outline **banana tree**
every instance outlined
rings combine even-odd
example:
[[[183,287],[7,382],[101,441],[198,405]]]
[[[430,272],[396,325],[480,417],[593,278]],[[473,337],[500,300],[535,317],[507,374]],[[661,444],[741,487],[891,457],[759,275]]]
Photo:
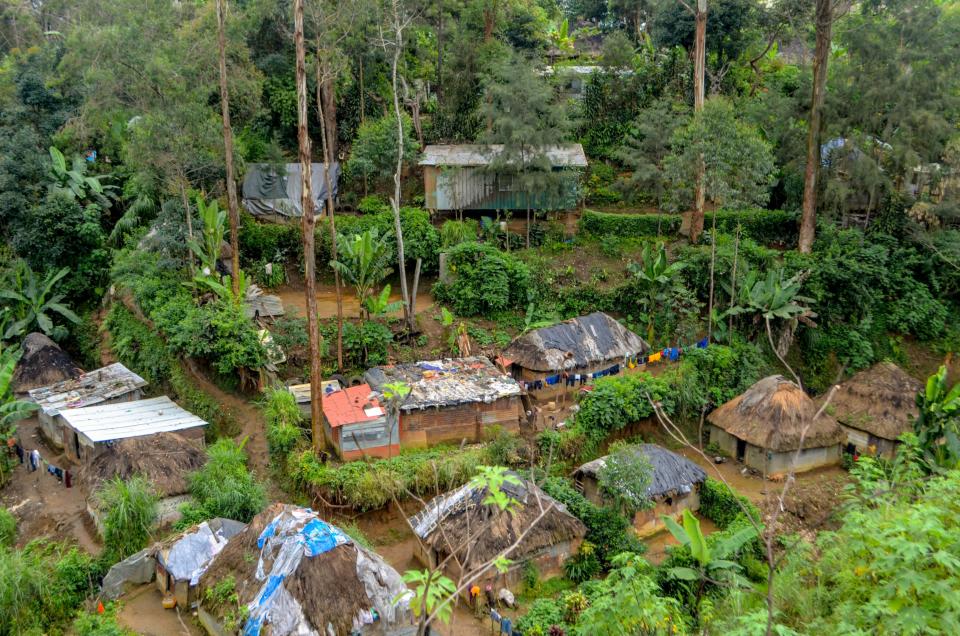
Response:
[[[12,388],[12,380],[17,362],[22,354],[22,352],[12,347],[0,348],[0,432],[5,434],[13,423],[27,416],[38,408],[36,404],[23,400],[15,399]]]
[[[66,295],[53,293],[58,282],[69,273],[70,268],[64,268],[56,272],[49,272],[41,282],[34,271],[25,263],[21,261],[14,270],[12,280],[14,287],[0,290],[0,305],[6,309],[13,321],[3,333],[3,339],[17,338],[37,328],[50,337],[60,337],[66,334],[62,326],[54,324],[52,314],[58,314],[72,323],[79,323],[80,319],[74,312],[61,302]]]
[[[946,365],[941,365],[936,373],[929,377],[924,388],[916,397],[916,402],[919,409],[919,415],[914,421],[914,430],[926,455],[939,467],[955,467],[960,460],[960,382],[948,389]]]
[[[654,316],[656,308],[662,306],[669,301],[668,292],[673,284],[675,276],[684,268],[681,262],[669,263],[666,251],[665,245],[661,243],[654,250],[648,243],[641,252],[639,263],[629,263],[628,270],[633,274],[642,294],[640,301],[641,307],[647,315],[647,339],[650,344],[654,344],[655,328],[655,321]]]
[[[711,547],[701,529],[699,520],[687,509],[683,509],[682,526],[669,516],[661,516],[667,528],[676,540],[688,548],[695,562],[695,567],[680,566],[669,568],[666,573],[673,578],[698,584],[696,595],[697,607],[702,597],[707,583],[717,584],[722,578],[736,582],[741,566],[730,559],[748,542],[757,536],[756,529],[750,525],[720,540]]]
[[[350,237],[338,236],[338,259],[330,261],[330,265],[345,280],[353,285],[360,305],[361,318],[367,319],[370,317],[368,301],[374,287],[393,271],[389,265],[391,257],[388,236],[380,236],[376,229],[370,229]]]
[[[48,150],[51,160],[51,167],[49,173],[53,188],[66,193],[81,203],[96,203],[104,207],[110,207],[111,202],[107,196],[117,187],[110,185],[105,185],[101,182],[105,175],[90,176],[86,175],[87,165],[81,156],[75,156],[69,169],[65,157],[61,151],[52,145]]]
[[[216,264],[220,254],[221,246],[225,233],[226,211],[219,209],[218,203],[214,200],[207,204],[202,197],[197,196],[196,201],[198,212],[203,225],[202,236],[202,242],[192,238],[188,240],[188,247],[199,259],[202,275],[216,277]]]

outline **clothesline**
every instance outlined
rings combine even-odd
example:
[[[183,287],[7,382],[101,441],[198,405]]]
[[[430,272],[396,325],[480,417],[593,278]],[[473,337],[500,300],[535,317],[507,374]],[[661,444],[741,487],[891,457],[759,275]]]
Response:
[[[645,355],[625,356],[622,363],[618,363],[600,371],[588,373],[574,373],[564,372],[545,377],[541,380],[522,381],[521,384],[525,390],[542,390],[545,386],[554,386],[564,381],[566,387],[582,385],[589,380],[620,374],[621,366],[631,369],[641,366],[666,361],[676,362],[685,352],[695,348],[701,349],[709,346],[709,339],[705,337],[693,345],[685,347],[670,347]]]

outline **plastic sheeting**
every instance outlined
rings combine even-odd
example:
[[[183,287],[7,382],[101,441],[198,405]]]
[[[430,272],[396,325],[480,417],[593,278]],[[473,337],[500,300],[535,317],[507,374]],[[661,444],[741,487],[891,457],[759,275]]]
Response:
[[[251,164],[243,183],[243,206],[254,216],[300,217],[302,213],[300,167],[299,163],[277,164]],[[327,197],[327,192],[322,163],[312,163],[311,184],[315,209],[318,213]],[[329,173],[334,199],[337,195],[340,167],[338,163],[332,163]]]
[[[147,548],[117,563],[111,567],[102,582],[102,593],[105,599],[113,600],[120,597],[130,587],[147,583],[153,580],[156,570],[156,561],[153,555],[153,548]]]
[[[162,550],[158,557],[168,572],[177,580],[188,580],[191,586],[197,585],[200,577],[212,560],[227,544],[228,538],[213,531],[207,522],[202,522],[196,532],[186,534],[167,551],[165,556]]]
[[[453,491],[438,496],[431,500],[422,511],[411,518],[411,524],[416,535],[422,539],[428,537],[443,520],[455,513],[481,503],[486,494],[485,488],[479,487],[471,482]],[[501,490],[513,499],[525,504],[529,490],[527,484],[517,472],[510,471],[506,473],[517,478],[520,483],[514,483],[506,482],[501,485]]]
[[[304,557],[313,557],[352,541],[339,529],[324,522],[312,510],[304,508],[291,508],[279,513],[264,529],[258,538],[257,544],[261,551],[256,572],[257,581],[264,581],[260,590],[248,607],[250,614],[243,631],[244,636],[258,636],[264,624],[270,622],[272,636],[309,634],[309,627],[304,620],[298,621],[291,617],[294,608],[302,615],[299,605],[283,587],[283,580],[297,570]],[[266,572],[264,567],[265,557],[273,557],[270,571]],[[296,609],[291,606],[290,601],[296,604]],[[281,623],[286,629],[280,629]]]

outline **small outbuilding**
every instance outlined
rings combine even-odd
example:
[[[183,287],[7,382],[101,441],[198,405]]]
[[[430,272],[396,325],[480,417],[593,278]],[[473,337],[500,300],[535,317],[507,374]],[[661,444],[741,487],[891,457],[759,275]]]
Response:
[[[652,444],[643,444],[636,447],[635,451],[646,459],[651,468],[651,482],[643,495],[653,503],[652,507],[635,513],[633,521],[636,530],[642,537],[653,534],[665,528],[662,516],[677,517],[686,509],[695,512],[700,508],[699,494],[701,486],[707,477],[706,472],[694,462],[663,447]],[[609,456],[604,456],[580,466],[574,473],[575,485],[587,499],[599,505],[607,503],[599,485],[599,475]]]
[[[443,571],[456,582],[464,572],[470,572],[507,550],[527,530],[526,535],[516,548],[504,556],[513,563],[504,574],[494,568],[477,580],[477,585],[495,584],[495,588],[515,586],[521,581],[524,564],[531,563],[543,578],[562,574],[564,562],[577,551],[586,533],[586,527],[561,504],[549,496],[533,483],[511,473],[520,480],[520,484],[504,483],[501,490],[520,504],[516,510],[504,512],[495,506],[483,503],[488,494],[486,489],[470,484],[432,499],[421,512],[409,520],[419,540],[414,555],[425,567],[434,568],[455,552],[457,557],[448,561]],[[547,511],[541,518],[541,509]]]
[[[257,219],[275,222],[283,222],[302,217],[300,163],[274,164],[258,163],[248,165],[242,188],[242,206]],[[311,190],[314,200],[314,210],[322,210],[327,197],[327,190],[323,163],[313,163],[311,173]],[[333,191],[333,199],[337,197],[340,168],[339,163],[332,163],[329,172],[329,177]]]
[[[133,587],[154,581],[162,594],[174,596],[179,607],[187,611],[196,605],[198,600],[196,592],[200,576],[232,537],[244,529],[245,524],[225,518],[213,518],[143,550],[112,566],[103,579],[102,592],[106,599],[115,600]]]
[[[83,373],[68,354],[63,351],[55,342],[42,333],[36,332],[27,335],[21,344],[22,355],[16,366],[11,383],[14,393],[25,393],[34,389],[77,378]]]
[[[28,391],[29,400],[39,405],[40,430],[48,442],[56,448],[67,448],[72,442],[64,425],[62,413],[70,410],[97,405],[109,404],[139,400],[142,396],[142,389],[147,385],[146,381],[120,363],[114,363],[105,367],[81,374],[77,377]]]
[[[803,471],[838,463],[840,459],[840,445],[846,436],[835,419],[825,412],[818,414],[818,405],[797,385],[778,374],[761,379],[742,394],[722,405],[708,415],[710,441],[749,467],[766,475],[775,475]]]
[[[351,460],[366,456],[375,457],[390,457],[398,455],[400,450],[399,432],[397,422],[389,422],[385,410],[378,401],[377,394],[373,393],[369,385],[363,384],[356,386],[335,390],[323,395],[322,402],[325,436],[342,460]]]
[[[520,398],[522,391],[516,380],[500,371],[487,357],[472,357],[418,362],[376,367],[367,371],[364,378],[371,390],[382,394],[385,386],[397,382],[403,383],[411,390],[400,405],[399,439],[402,447],[422,447],[446,442],[459,443],[463,440],[478,442],[483,439],[485,430],[492,426],[498,426],[509,431],[518,431],[523,411]]]
[[[923,389],[923,383],[910,375],[891,362],[882,362],[856,374],[838,387],[826,409],[835,417],[846,435],[845,453],[865,453],[887,457],[892,457],[896,451],[899,435],[912,430],[912,421],[920,415],[915,396]],[[817,404],[821,404],[827,399],[828,393],[820,397]]]
[[[82,464],[89,463],[119,440],[152,436],[161,433],[178,432],[182,437],[202,443],[207,422],[182,408],[166,396],[135,401],[82,408],[65,409],[61,414],[64,422],[65,453],[69,459]]]
[[[231,538],[200,577],[199,619],[210,634],[227,634],[225,624],[230,617],[235,620],[239,607],[248,610],[239,631],[246,636],[257,636],[261,634],[312,635],[384,634],[409,621],[409,593],[400,575],[377,554],[360,546],[338,528],[325,522],[312,510],[291,505],[274,504],[254,518],[246,528]],[[210,602],[203,594],[226,580],[232,580],[237,602],[227,604]]]
[[[424,148],[419,164],[424,170],[425,203],[428,209],[440,211],[483,210],[548,210],[571,209],[577,206],[578,169],[587,167],[587,158],[580,143],[550,146],[538,151],[531,149],[529,153],[543,158],[543,169],[564,173],[563,182],[554,194],[524,192],[516,176],[512,174],[499,174],[489,168],[505,150],[502,144],[483,145],[469,144],[453,145],[429,145]]]
[[[522,383],[527,390],[547,390],[582,385],[592,378],[619,374],[631,362],[650,351],[650,347],[643,339],[606,313],[595,312],[590,314],[528,332],[516,338],[503,352],[503,358],[511,360],[510,369],[513,377]]]

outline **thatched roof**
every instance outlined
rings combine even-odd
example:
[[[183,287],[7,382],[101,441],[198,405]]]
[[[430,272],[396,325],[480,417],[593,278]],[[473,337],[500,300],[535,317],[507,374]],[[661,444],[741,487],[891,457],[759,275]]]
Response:
[[[520,485],[504,484],[503,491],[521,503],[513,513],[501,512],[496,506],[482,504],[488,491],[469,484],[431,500],[424,509],[410,520],[415,532],[426,545],[444,556],[459,548],[458,558],[468,569],[492,559],[512,545],[520,535],[532,525],[541,512],[537,499],[547,511],[519,545],[506,557],[514,561],[522,561],[526,555],[534,555],[549,547],[566,541],[583,538],[587,530],[582,522],[567,511],[566,507],[552,498],[531,482],[523,480]],[[467,537],[475,538],[462,545]]]
[[[651,482],[644,496],[654,499],[690,492],[695,484],[702,483],[707,477],[706,473],[700,466],[686,458],[655,444],[643,444],[636,447],[636,452],[643,455],[652,467]],[[604,456],[580,466],[575,473],[596,478],[604,465],[608,456]]]
[[[919,416],[916,400],[917,393],[923,389],[923,383],[909,375],[892,362],[882,362],[856,374],[839,386],[827,408],[840,423],[884,439],[894,440],[912,428],[911,419]],[[816,401],[821,405],[829,394],[825,394]]]
[[[515,339],[503,352],[503,356],[513,360],[514,364],[534,371],[547,372],[588,366],[603,362],[646,353],[651,348],[644,340],[605,313],[596,312],[591,314],[528,332]]]
[[[160,497],[177,496],[188,492],[188,475],[202,467],[207,459],[203,449],[192,441],[176,433],[159,433],[152,435],[122,439],[104,447],[103,451],[90,462],[81,466],[80,479],[94,491],[100,483],[116,476],[126,479],[138,474],[152,482]]]
[[[16,366],[12,382],[13,390],[17,393],[21,393],[67,380],[76,378],[81,375],[82,371],[66,353],[53,341],[45,335],[41,333],[34,332],[27,335],[22,344],[23,354]]]
[[[256,516],[246,528],[230,539],[200,578],[200,598],[204,600],[204,591],[229,577],[234,577],[239,606],[251,606],[250,616],[245,627],[255,628],[251,633],[290,634],[308,633],[346,635],[356,628],[367,634],[383,633],[404,619],[406,600],[394,601],[407,590],[400,575],[376,554],[357,545],[338,529],[325,523],[310,509],[277,503]],[[222,620],[224,613],[237,608],[212,606],[208,601],[201,601],[205,609]],[[372,609],[377,611],[381,621],[372,625],[364,625],[361,618]]]
[[[836,420],[824,412],[814,421],[818,408],[814,402],[799,386],[779,375],[773,375],[760,380],[743,393],[714,410],[708,417],[709,422],[725,430],[730,434],[753,445],[777,452],[795,451],[799,448],[803,431],[803,448],[825,447],[840,443],[845,436]]]

